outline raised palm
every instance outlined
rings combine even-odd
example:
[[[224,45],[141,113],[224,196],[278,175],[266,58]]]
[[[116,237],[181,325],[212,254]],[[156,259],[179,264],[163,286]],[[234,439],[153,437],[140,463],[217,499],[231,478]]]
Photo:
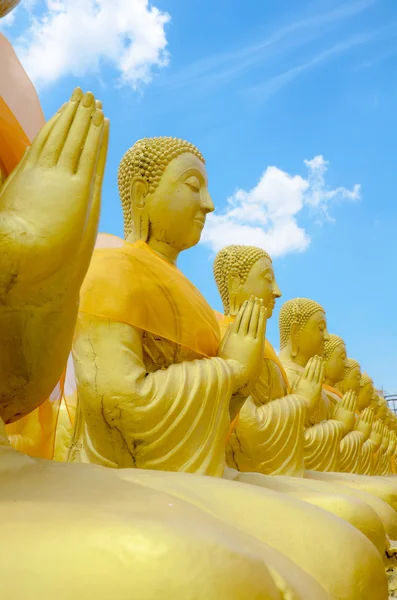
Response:
[[[324,363],[323,359],[317,356],[313,356],[308,362],[303,373],[299,377],[295,383],[293,390],[294,393],[302,397],[305,401],[310,412],[316,409],[320,399],[324,377]]]
[[[334,415],[334,419],[338,421],[342,424],[343,428],[344,436],[351,431],[354,425],[356,407],[357,397],[355,393],[351,390],[346,393],[338,403],[335,409]]]
[[[42,129],[18,166],[6,181],[0,193],[0,295],[3,304],[16,308],[21,305],[41,305],[58,297],[77,296],[89,263],[95,241],[99,219],[101,187],[105,167],[108,138],[108,123],[91,93],[84,94],[77,88],[70,100]]]
[[[359,418],[356,423],[355,430],[361,432],[364,436],[364,440],[367,440],[370,436],[372,429],[375,415],[374,411],[372,407],[366,407],[362,412]]]

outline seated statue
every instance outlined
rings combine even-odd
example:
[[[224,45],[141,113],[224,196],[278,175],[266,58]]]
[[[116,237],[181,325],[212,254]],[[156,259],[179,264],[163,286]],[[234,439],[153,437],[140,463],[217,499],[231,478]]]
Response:
[[[331,594],[349,598],[356,593],[359,578],[361,591],[367,587],[367,572],[360,574],[362,557],[369,551],[365,537],[359,534],[363,548],[357,551],[357,564],[348,569],[339,551],[345,544],[348,556],[353,559],[350,543],[340,541],[339,527],[349,527],[349,535],[356,531],[348,523],[308,503],[265,487],[240,485],[239,472],[227,473],[238,483],[221,480],[225,467],[225,443],[230,424],[250,393],[262,365],[265,309],[258,300],[245,303],[221,344],[218,324],[211,309],[196,288],[184,277],[175,264],[179,253],[199,242],[206,215],[213,207],[207,188],[207,177],[202,156],[192,144],[171,138],[143,139],[125,154],[119,170],[119,186],[124,212],[126,241],[111,236],[100,239],[83,286],[73,350],[77,387],[76,425],[69,460],[73,462],[89,462],[112,467],[135,467],[147,469],[146,480],[153,486],[181,480],[180,495],[230,525],[238,522],[239,529],[272,546],[310,574]],[[320,552],[306,538],[302,549],[303,529],[316,540],[323,535],[332,537]],[[350,519],[360,521],[367,534],[361,510],[378,518],[370,508],[357,502]],[[338,593],[329,566],[334,564],[343,577],[337,579]],[[196,473],[213,477],[188,478],[185,473]],[[159,470],[180,472],[166,478]],[[347,497],[334,500],[350,507]],[[348,584],[345,576],[354,578]],[[308,489],[307,497],[315,493]]]
[[[381,445],[378,453],[373,462],[373,474],[387,476],[392,474],[392,456],[395,454],[396,442],[394,427],[394,420],[391,412],[388,407],[387,401],[381,396],[377,394],[377,407],[376,418],[380,420],[383,424],[383,435]]]
[[[311,400],[294,393],[288,394],[288,384],[284,371],[270,342],[266,339],[263,363],[259,378],[251,394],[243,405],[229,439],[227,447],[227,462],[230,467],[246,472],[257,472],[267,475],[280,475],[302,476],[304,472],[303,449],[303,430],[306,412]],[[235,245],[223,248],[216,256],[213,267],[215,279],[224,306],[224,315],[219,315],[221,332],[224,336],[244,302],[254,293],[263,300],[267,313],[267,319],[271,318],[276,301],[281,295],[275,277],[271,258],[265,251],[255,247]]]
[[[3,596],[17,600],[34,597],[50,600],[55,596],[61,600],[91,596],[99,600],[115,597],[122,599],[134,596],[149,600],[160,595],[164,598],[186,598],[191,585],[197,598],[246,597],[280,600],[281,594],[304,600],[331,597],[313,577],[254,535],[244,533],[177,496],[178,482],[172,482],[173,493],[161,492],[140,479],[137,469],[133,474],[87,465],[62,465],[49,461],[32,459],[14,450],[9,444],[4,421],[0,418],[0,478],[4,511],[0,556]],[[0,294],[1,302],[1,330],[3,334],[0,396],[1,418],[13,423],[38,409],[62,370],[78,304],[79,287],[91,255],[99,216],[100,192],[106,157],[108,125],[90,93],[83,95],[78,89],[68,104],[41,131],[17,168],[9,175],[0,193],[0,221],[3,244]],[[380,590],[380,599],[387,596],[375,549],[372,556],[368,551],[366,560]],[[359,541],[346,527],[340,532],[359,546]],[[350,597],[358,598],[359,581],[352,575],[355,590]],[[372,582],[365,581],[367,597],[371,598]],[[224,482],[226,498],[232,484]],[[42,435],[31,430],[32,441]],[[50,373],[46,361],[55,369]]]
[[[338,473],[340,458],[340,445],[343,435],[344,422],[337,420],[339,414],[332,415],[331,403],[324,390],[319,407],[305,433],[305,462],[307,469],[306,476],[312,479],[342,484],[352,489],[361,491],[381,499],[397,510],[397,485],[390,478],[372,477],[347,473]],[[308,360],[313,356],[323,353],[325,344],[329,337],[326,326],[326,316],[323,307],[312,300],[299,298],[290,301],[284,304],[280,312],[280,358],[287,374],[291,388],[298,377],[303,371]]]
[[[324,388],[330,401],[333,406],[334,415],[344,426],[344,434],[341,441],[340,446],[339,471],[349,473],[360,473],[360,469],[362,450],[364,442],[364,434],[355,427],[357,407],[357,399],[356,395],[358,384],[355,389],[350,388],[343,394],[336,388],[336,384],[344,379],[347,358],[345,342],[338,336],[330,334],[328,339],[325,343],[325,358],[326,362],[325,373],[325,381]]]
[[[374,389],[372,380],[366,376],[362,377],[360,364],[355,359],[347,358],[343,379],[335,384],[335,388],[342,396],[350,390],[356,393],[357,397],[356,410],[356,430],[361,432],[363,436],[363,442],[359,464],[355,472],[365,475],[371,475],[373,458],[375,450],[374,441],[375,434],[371,432],[376,413],[372,409],[371,395]]]
[[[312,300],[301,298],[297,298],[287,302],[282,306],[279,317],[280,331],[280,359],[286,372],[290,386],[293,387],[298,379],[303,373],[306,365],[310,358],[316,355],[323,356],[325,348],[325,344],[329,339],[326,324],[325,312],[322,306]],[[338,471],[340,459],[340,445],[345,429],[345,422],[333,413],[333,404],[329,399],[324,389],[319,402],[308,423],[306,423],[304,452],[306,469],[320,471]]]
[[[338,485],[306,478],[304,465],[305,425],[317,408],[321,394],[324,371],[321,358],[315,357],[310,358],[302,374],[296,382],[293,390],[289,389],[287,376],[270,342],[266,340],[261,372],[252,392],[242,407],[229,433],[226,454],[228,465],[242,472],[239,478],[245,482],[290,494],[346,518],[346,505],[350,506],[349,514],[358,510],[356,500],[364,501],[376,511],[391,539],[397,536],[397,517],[394,511],[382,501],[367,494]],[[252,246],[234,245],[222,249],[217,255],[214,262],[214,275],[224,308],[224,315],[217,313],[223,335],[227,334],[228,328],[234,321],[242,305],[253,295],[261,298],[267,311],[267,318],[271,318],[276,299],[282,295],[277,284],[271,258],[264,250]],[[376,523],[368,518],[366,531],[378,529]],[[340,505],[336,496],[350,496]],[[347,402],[353,401],[352,392],[347,393]],[[345,417],[343,410],[339,409],[339,415],[342,422]],[[344,358],[342,362],[341,375],[344,368]],[[249,471],[262,474],[255,475]]]

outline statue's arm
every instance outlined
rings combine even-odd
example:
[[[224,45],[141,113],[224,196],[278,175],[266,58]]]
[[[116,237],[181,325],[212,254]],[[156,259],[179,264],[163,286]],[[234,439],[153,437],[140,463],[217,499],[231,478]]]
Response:
[[[65,366],[71,346],[78,305],[77,293],[75,297],[63,298],[62,302],[57,301],[54,292],[54,300],[43,306],[26,306],[15,309],[0,303],[0,328],[2,340],[0,352],[0,404],[5,422],[10,422],[28,413],[41,404],[53,391]],[[14,407],[17,403],[19,410],[16,414]],[[12,414],[10,419],[8,413]]]
[[[63,371],[71,345],[78,308],[79,291],[90,261],[98,228],[102,181],[105,167],[108,136],[108,123],[91,93],[84,94],[77,88],[68,103],[43,127],[18,165],[0,188],[0,325],[1,337],[0,360],[0,417],[7,423],[26,415],[42,403],[51,393]]]

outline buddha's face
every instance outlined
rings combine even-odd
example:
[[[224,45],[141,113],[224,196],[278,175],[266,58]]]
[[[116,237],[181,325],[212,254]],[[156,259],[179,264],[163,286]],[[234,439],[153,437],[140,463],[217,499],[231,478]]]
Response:
[[[298,352],[305,362],[314,356],[323,356],[325,343],[329,338],[326,322],[326,317],[324,311],[318,310],[310,317],[304,326],[300,328],[298,342]]]
[[[351,390],[358,394],[359,392],[361,380],[361,372],[360,367],[356,366],[350,370],[344,381],[344,390],[347,391]]]
[[[150,224],[149,235],[149,240],[153,238],[158,241],[167,244],[179,252],[195,245],[199,242],[206,219],[206,215],[215,209],[207,188],[207,174],[204,164],[194,155],[190,153],[185,153],[169,162],[154,193],[146,196],[144,200]]]
[[[382,419],[385,423],[388,417],[388,410],[387,401],[383,398],[379,397],[378,399],[378,403],[377,418]]]
[[[335,384],[339,382],[343,379],[345,371],[347,356],[346,351],[346,347],[344,343],[339,343],[333,351],[326,364],[326,379],[330,380]]]
[[[357,401],[357,409],[360,411],[371,405],[374,391],[374,387],[372,383],[368,382],[363,386],[361,386],[358,394]]]
[[[275,305],[276,299],[281,297],[281,292],[277,284],[274,273],[271,261],[266,257],[261,257],[252,267],[245,282],[239,286],[237,294],[238,296],[238,305],[241,306],[241,304],[252,296],[263,300],[263,303],[267,310],[267,318],[271,318]]]

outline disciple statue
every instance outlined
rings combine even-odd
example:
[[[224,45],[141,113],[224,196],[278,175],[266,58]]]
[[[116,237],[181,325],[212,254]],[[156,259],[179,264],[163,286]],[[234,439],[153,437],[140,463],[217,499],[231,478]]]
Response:
[[[310,408],[310,403],[318,401],[310,395],[306,398],[298,394],[292,393],[288,394],[288,384],[284,371],[270,342],[266,339],[263,363],[259,378],[251,394],[244,404],[231,434],[227,448],[227,461],[230,466],[244,472],[257,472],[270,475],[283,475],[302,476],[304,472],[303,449],[303,430],[306,413]],[[222,249],[217,255],[214,262],[214,275],[224,308],[224,315],[220,315],[221,333],[225,334],[245,301],[253,294],[262,299],[267,311],[267,319],[271,318],[276,300],[281,294],[276,281],[271,258],[264,250],[250,246],[229,246]],[[319,380],[317,394],[320,394],[321,384]],[[314,376],[317,362],[313,367]]]
[[[360,473],[361,458],[364,439],[364,434],[360,431],[356,430],[355,425],[357,399],[355,391],[349,388],[344,395],[336,388],[336,384],[344,379],[347,360],[346,347],[343,339],[338,336],[331,334],[325,344],[325,352],[324,352],[326,363],[324,388],[333,407],[334,414],[337,415],[338,420],[344,424],[344,433],[340,445],[339,469],[341,472]]]
[[[369,585],[373,594],[378,592],[367,568],[359,575],[364,555],[376,547],[359,534],[361,549],[352,550],[351,540],[356,532],[348,523],[308,503],[264,487],[242,485],[221,478],[225,468],[225,444],[230,424],[251,392],[262,367],[266,309],[261,301],[252,298],[243,304],[222,343],[218,324],[213,312],[199,292],[179,271],[176,264],[179,253],[199,242],[207,213],[213,210],[203,157],[191,143],[172,138],[152,138],[139,141],[124,155],[119,170],[119,187],[124,213],[126,241],[108,235],[99,239],[82,291],[73,350],[77,387],[76,427],[68,460],[75,462],[89,462],[111,467],[139,467],[147,471],[130,471],[129,478],[140,477],[156,489],[178,494],[229,525],[239,524],[239,529],[285,555],[312,576],[332,595],[354,597],[359,582],[358,598]],[[359,520],[368,507],[357,502],[351,512]],[[314,541],[323,535],[329,538],[319,554]],[[329,565],[334,563],[343,577],[333,578]],[[233,471],[227,476],[239,482],[241,473]],[[346,540],[342,541],[341,527],[347,527]],[[196,473],[213,477],[191,477],[185,473]],[[357,563],[346,565],[347,557],[352,561],[357,552]],[[352,507],[346,496],[340,501]],[[344,546],[348,557],[340,554]],[[307,536],[313,536],[313,543],[308,542]],[[242,514],[241,505],[248,507]],[[303,530],[306,537],[302,547]]]

